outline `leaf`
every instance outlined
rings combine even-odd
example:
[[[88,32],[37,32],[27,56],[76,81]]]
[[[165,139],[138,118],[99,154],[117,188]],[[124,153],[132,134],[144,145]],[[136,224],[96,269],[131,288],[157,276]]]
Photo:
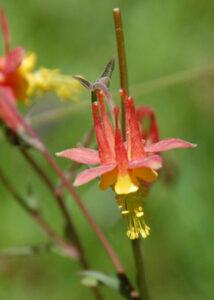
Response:
[[[118,289],[120,285],[119,278],[118,280],[117,275],[109,275],[102,272],[97,271],[93,270],[85,270],[87,271],[83,271],[79,272],[79,274],[85,276],[85,278],[93,278],[97,280],[98,282],[103,284],[115,290],[119,290]]]
[[[81,281],[84,285],[92,287],[99,286],[97,285],[102,284],[116,291],[124,297],[124,298],[129,299],[133,299],[126,290],[124,281],[122,279],[118,274],[114,274],[110,275],[99,271],[93,270],[85,270],[78,273],[84,277],[82,281]]]
[[[78,76],[73,76],[73,78],[77,80],[86,88],[90,90],[93,90],[93,86],[90,82],[83,78]]]
[[[100,78],[105,77],[107,77],[111,78],[114,68],[115,64],[115,57],[113,56],[112,58],[107,64],[104,71],[100,77]]]
[[[94,287],[98,286],[99,282],[98,283],[97,279],[94,278],[89,276],[85,276],[87,277],[84,277],[81,281],[82,284],[88,287]]]

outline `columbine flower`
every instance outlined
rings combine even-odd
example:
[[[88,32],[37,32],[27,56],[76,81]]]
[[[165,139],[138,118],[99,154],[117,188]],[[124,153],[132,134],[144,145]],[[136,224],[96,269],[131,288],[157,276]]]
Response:
[[[19,46],[12,50],[10,50],[10,34],[5,15],[2,9],[0,9],[0,20],[3,33],[5,48],[5,56],[0,57],[0,86],[1,90],[0,99],[0,113],[3,120],[11,129],[16,130],[19,126],[19,125],[5,104],[3,98],[7,98],[11,105],[16,106],[17,100],[27,104],[29,96],[34,96],[46,92],[51,91],[57,94],[62,99],[67,99],[71,98],[76,100],[81,87],[80,83],[70,76],[62,75],[59,70],[50,70],[45,68],[41,68],[37,71],[32,71],[36,63],[36,53],[29,53],[25,54],[25,49]]]
[[[120,94],[123,100],[124,104],[126,120],[126,142],[123,140],[119,126],[119,106],[114,107],[114,130],[107,114],[104,103],[104,97],[101,91],[97,92],[99,101],[92,102],[92,106],[94,125],[99,151],[83,148],[73,148],[57,153],[58,156],[65,157],[83,164],[100,164],[100,166],[83,171],[77,177],[74,183],[75,186],[80,186],[92,180],[97,177],[101,177],[99,187],[104,190],[111,186],[117,195],[118,206],[123,208],[122,215],[127,219],[128,229],[127,235],[132,239],[138,238],[140,233],[145,238],[149,233],[149,227],[145,224],[141,198],[146,196],[146,190],[145,183],[152,183],[157,179],[158,175],[157,171],[162,167],[162,158],[158,155],[153,155],[153,153],[178,148],[195,147],[195,145],[182,140],[173,138],[163,140],[159,142],[145,145],[142,139],[134,104],[134,99],[126,94],[125,90],[121,90]]]

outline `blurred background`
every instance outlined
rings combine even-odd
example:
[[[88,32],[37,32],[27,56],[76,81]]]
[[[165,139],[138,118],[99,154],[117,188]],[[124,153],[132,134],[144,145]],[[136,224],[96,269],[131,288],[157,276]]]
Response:
[[[213,163],[214,143],[213,125],[214,103],[214,42],[213,35],[214,27],[213,18],[214,2],[210,0],[205,1],[193,0],[149,0],[84,1],[72,0],[18,0],[14,1],[2,0],[0,4],[4,7],[12,35],[12,46],[21,45],[28,50],[36,52],[38,56],[38,66],[61,69],[66,74],[80,74],[92,82],[101,74],[106,63],[117,52],[112,11],[113,7],[120,7],[122,11],[125,34],[130,90],[137,104],[145,103],[152,106],[156,113],[162,138],[175,137],[199,144],[196,149],[176,150],[164,153],[163,158],[166,166],[146,201],[146,211],[153,217],[149,222],[151,229],[151,236],[144,241],[146,275],[151,296],[153,300],[182,299],[187,300],[206,299],[213,299],[214,292],[213,227],[213,213],[214,209],[213,192],[214,167]],[[80,284],[79,263],[71,260],[51,254],[33,256],[0,260],[0,300],[46,300],[93,299],[92,293]],[[84,90],[78,103],[67,102],[62,104],[52,95],[35,100],[29,108],[32,123],[35,129],[52,153],[71,147],[75,147],[92,124],[89,93]],[[99,191],[96,180],[78,189],[86,205],[107,236],[133,282],[135,278],[134,265],[130,242],[126,236],[126,224],[121,218],[112,190],[105,192]],[[0,132],[0,165],[12,182],[23,196],[27,196],[29,186],[37,198],[44,216],[57,232],[62,233],[63,219],[54,200],[44,184],[24,160],[16,148],[11,146]],[[0,182],[0,249],[46,242],[47,237],[16,203]],[[65,192],[66,201],[82,241],[92,268],[112,273],[114,269],[98,240],[71,197]],[[35,153],[34,156],[56,184],[59,182],[55,175],[40,155]],[[111,89],[116,92],[119,86],[119,72],[117,63],[112,80]],[[106,299],[122,299],[119,295],[103,286],[101,290]],[[71,164],[69,160],[56,158],[62,169],[67,170]],[[1,53],[3,53],[3,40],[1,39]],[[120,100],[115,92],[115,102]]]

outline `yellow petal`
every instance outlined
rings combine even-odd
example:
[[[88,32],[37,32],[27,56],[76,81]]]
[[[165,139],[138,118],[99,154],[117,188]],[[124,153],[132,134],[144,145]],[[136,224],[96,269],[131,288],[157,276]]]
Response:
[[[116,194],[127,194],[135,192],[138,190],[138,185],[136,185],[136,182],[134,183],[131,178],[129,174],[125,174],[127,175],[118,175],[117,180],[114,187]]]
[[[154,182],[157,178],[158,177],[158,173],[152,169],[150,168],[141,167],[139,168],[135,168],[132,170],[134,175],[135,176],[150,183]]]
[[[102,175],[101,178],[99,185],[99,188],[103,190],[105,190],[110,186],[116,181],[117,175],[116,169],[113,170],[107,173]]]

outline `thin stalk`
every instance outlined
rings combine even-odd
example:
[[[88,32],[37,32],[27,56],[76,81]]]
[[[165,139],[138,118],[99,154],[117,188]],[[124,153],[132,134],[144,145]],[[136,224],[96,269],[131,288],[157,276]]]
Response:
[[[66,178],[64,174],[55,162],[54,160],[47,150],[45,148],[45,151],[43,151],[43,155],[58,175],[62,180],[65,185],[73,197],[85,216],[91,226],[100,240],[102,244],[112,261],[116,269],[119,273],[124,273],[124,270],[116,254],[110,245],[102,231],[89,212],[84,204],[82,200],[76,191],[71,185],[67,178]]]
[[[118,56],[119,61],[120,79],[120,87],[126,89],[127,93],[129,92],[128,87],[128,82],[127,67],[126,58],[125,45],[122,20],[121,12],[119,8],[115,8],[114,10],[113,8],[113,12],[115,24],[115,29],[117,42]]]
[[[34,169],[44,181],[56,200],[63,215],[66,223],[67,228],[72,239],[75,245],[78,249],[80,256],[80,263],[84,269],[88,269],[90,268],[88,263],[81,243],[73,223],[72,222],[68,211],[61,194],[59,194],[53,185],[48,177],[38,164],[36,162],[31,155],[27,152],[25,148],[21,147],[21,151],[23,155],[28,162]],[[98,288],[97,287],[93,287],[93,291],[95,296],[98,300],[102,300],[103,298]]]
[[[142,240],[138,239],[132,241],[132,246],[134,257],[137,273],[137,282],[139,289],[140,295],[140,299],[143,300],[149,300],[149,297],[147,285],[145,275],[144,266],[143,249],[143,245]]]
[[[114,10],[113,8],[113,13],[115,25],[115,30],[117,42],[118,56],[119,61],[120,79],[120,87],[125,89],[129,93],[128,84],[127,66],[126,59],[125,44],[124,37],[122,20],[121,13],[119,8],[115,8]],[[122,131],[124,139],[125,139],[126,133],[125,135],[126,130],[125,113],[125,108],[123,102],[121,98],[122,118]]]
[[[117,40],[117,45],[119,61],[120,75],[121,88],[125,88],[128,94],[128,80],[126,62],[125,46],[122,21],[121,13],[119,8],[115,8],[113,11],[114,18],[115,22],[115,29]],[[140,240],[134,240],[136,241],[132,241],[132,246],[135,262],[137,274],[137,282],[140,294],[140,299],[143,300],[148,300],[148,295],[146,282],[145,277],[143,258],[143,249]],[[123,101],[122,102],[122,125],[124,141],[126,136],[125,131],[126,130],[125,125],[125,111]]]
[[[45,146],[31,127],[10,102],[0,87],[0,93],[1,97],[5,100],[5,103],[10,112],[15,116],[22,126],[34,141],[32,145],[39,151],[40,151],[43,156],[47,161],[55,172],[59,177],[67,188],[82,211],[89,223],[99,239],[111,260],[115,268],[119,274],[124,278],[126,278],[126,285],[127,291],[135,291],[128,279],[125,272],[123,267],[118,257],[112,248],[102,231],[89,212],[85,206],[82,200],[74,188],[70,183],[62,171],[58,166],[53,158],[49,153]]]
[[[127,291],[131,296],[135,291],[128,279],[126,275],[125,271],[117,255],[114,251],[101,229],[87,209],[83,202],[81,198],[75,189],[71,184],[48,151],[48,150],[30,125],[26,121],[13,105],[10,102],[2,89],[0,87],[0,96],[3,98],[8,109],[22,126],[26,131],[30,137],[29,145],[30,143],[36,150],[40,152],[67,188],[70,193],[71,194],[91,226],[107,253],[114,266],[118,273],[124,280],[125,286]],[[23,133],[19,136],[23,137]],[[25,137],[26,142],[28,137]],[[19,134],[19,132],[16,133]]]
[[[22,207],[37,223],[49,237],[54,242],[62,247],[66,253],[68,255],[75,259],[79,259],[80,255],[78,250],[74,245],[67,241],[56,233],[46,222],[37,210],[35,210],[28,206],[28,205],[11,184],[1,170],[0,171],[0,179],[9,192],[14,198]]]
[[[119,259],[106,238],[101,229],[95,221],[94,219],[87,209],[83,202],[81,198],[75,189],[70,183],[51,155],[46,147],[32,128],[26,121],[22,116],[10,102],[0,87],[0,93],[1,97],[5,100],[5,103],[10,112],[15,116],[17,120],[22,126],[30,136],[29,140],[29,144],[42,154],[54,171],[62,181],[82,211],[92,228],[101,242],[106,251],[115,267],[118,273],[124,273],[124,269],[119,260]],[[25,135],[25,141],[27,142],[28,137]],[[23,137],[23,133],[21,133],[20,137]],[[17,132],[18,135],[21,132]]]
[[[82,247],[79,239],[73,224],[70,217],[69,213],[63,199],[60,195],[56,193],[55,188],[46,174],[37,163],[29,153],[24,148],[20,148],[23,155],[28,162],[42,179],[56,200],[63,215],[66,223],[66,225],[69,231],[69,233],[78,249],[81,254],[81,258],[80,256],[81,262],[83,267],[87,269],[89,267],[88,266]]]

